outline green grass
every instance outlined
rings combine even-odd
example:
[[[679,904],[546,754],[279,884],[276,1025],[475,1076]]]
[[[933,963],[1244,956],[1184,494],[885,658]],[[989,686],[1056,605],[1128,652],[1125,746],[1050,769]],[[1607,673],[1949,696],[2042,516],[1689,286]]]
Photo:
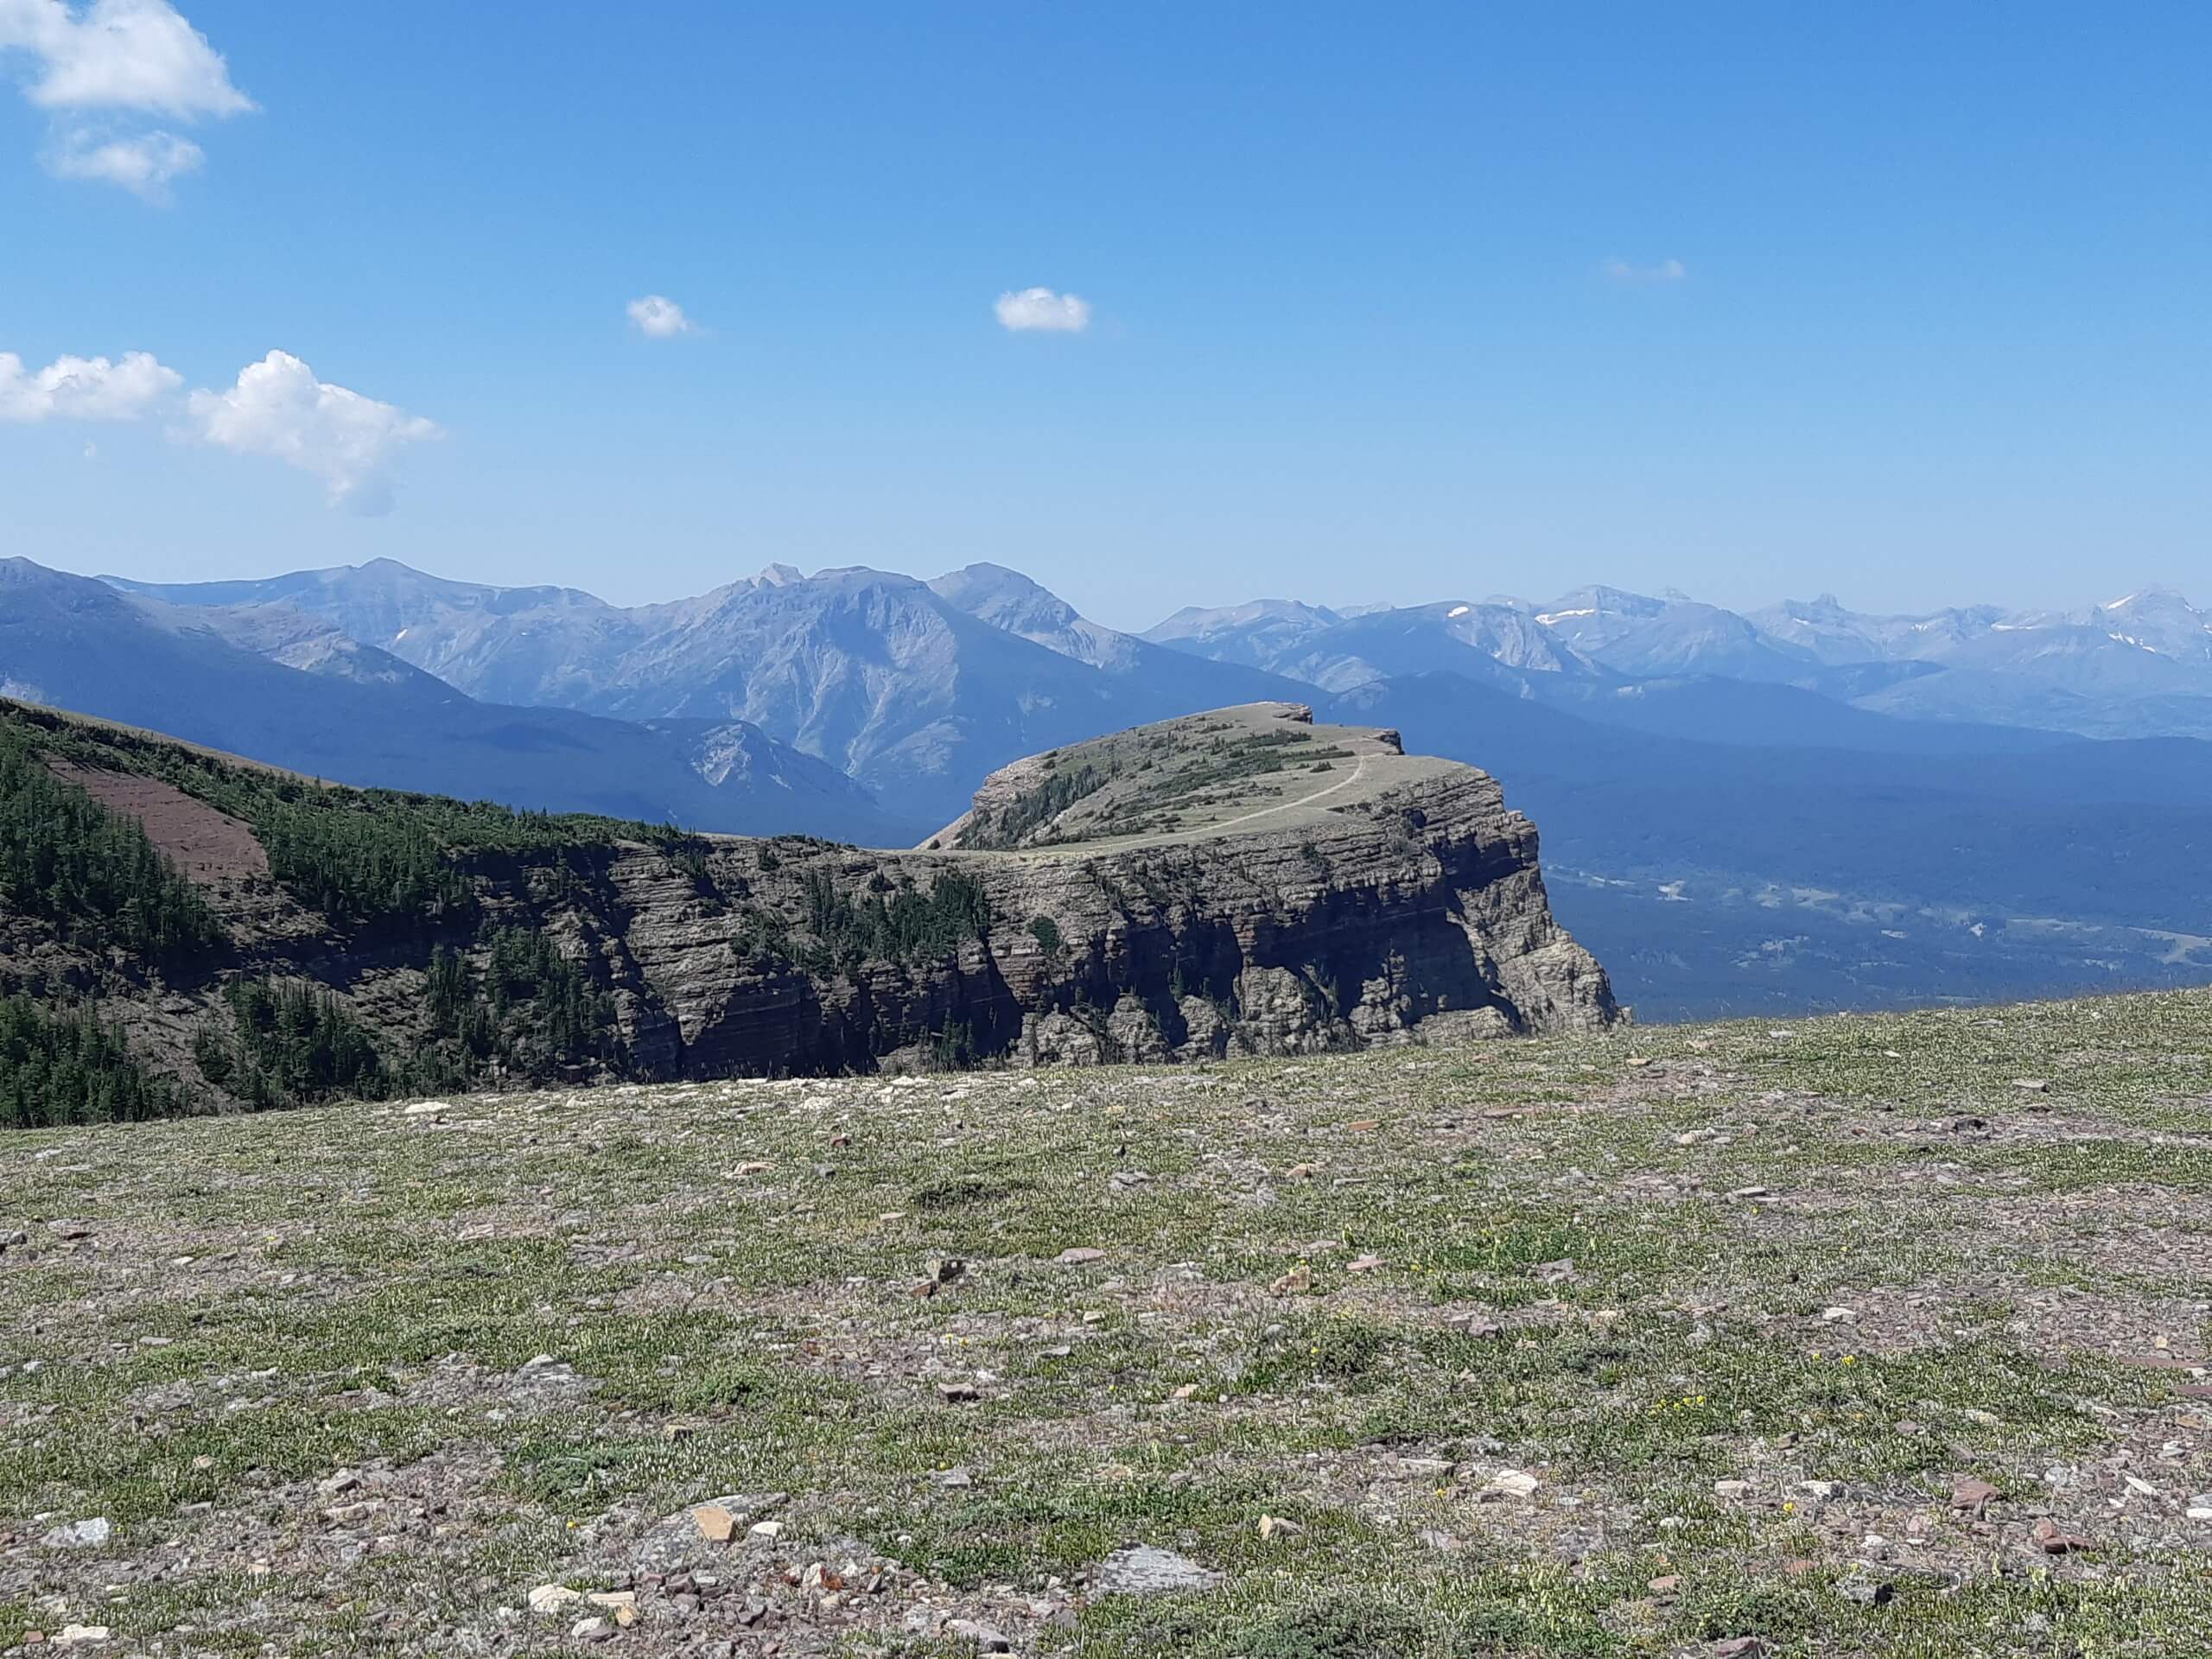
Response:
[[[373,1108],[22,1134],[0,1150],[0,1220],[34,1236],[0,1262],[0,1522],[11,1566],[35,1561],[38,1516],[107,1515],[118,1539],[45,1591],[142,1643],[192,1624],[194,1651],[424,1652],[550,1578],[595,1583],[626,1531],[721,1491],[788,1492],[790,1553],[855,1540],[970,1596],[1055,1594],[1123,1542],[1182,1549],[1225,1575],[1205,1594],[1085,1600],[1052,1641],[1083,1656],[1664,1655],[1746,1634],[1792,1655],[2204,1652],[2212,1610],[2196,1561],[2212,1528],[2113,1508],[2092,1472],[2121,1450],[2164,1491],[2212,1489],[2212,1452],[2152,1349],[2201,1358],[2202,1319],[2152,1325],[2212,1294],[2202,1102],[2212,1085],[2212,998],[2182,995],[1962,1014],[1637,1031],[1602,1038],[1182,1070],[716,1084],[474,1099],[430,1119]],[[315,1548],[318,1480],[340,1466],[431,1470],[453,1459],[446,1535],[396,1522],[393,1543],[346,1563]],[[188,1538],[235,1535],[185,1582],[120,1570]],[[1847,1596],[1868,1533],[1926,1541],[1875,1563],[1895,1596],[1877,1609]],[[2059,1560],[2024,1549],[2035,1503],[2096,1546]],[[1988,1530],[1949,1510],[1950,1481],[1971,1472],[2004,1488]],[[51,1603],[0,1603],[0,1644],[60,1622]],[[855,1627],[844,1651],[926,1653],[924,1639]],[[925,1262],[952,1255],[969,1268],[931,1297],[912,1294]],[[581,1380],[534,1391],[518,1373],[543,1353]],[[92,1221],[90,1246],[73,1250],[41,1226],[64,1214]],[[1534,1499],[1484,1497],[1492,1473],[1533,1471]],[[948,1406],[936,1385],[958,1377],[983,1397]],[[1967,1114],[1988,1120],[1985,1136],[1932,1127]],[[1303,1529],[1262,1539],[1262,1514]]]

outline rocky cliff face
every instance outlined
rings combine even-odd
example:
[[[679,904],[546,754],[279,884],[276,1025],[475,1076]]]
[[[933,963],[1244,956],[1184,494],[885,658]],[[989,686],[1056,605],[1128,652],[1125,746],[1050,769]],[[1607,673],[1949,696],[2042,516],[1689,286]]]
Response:
[[[1442,1036],[1479,1037],[1604,1027],[1618,1015],[1605,972],[1550,917],[1530,823],[1505,807],[1497,781],[1476,769],[1398,758],[1394,734],[1312,727],[1305,711],[1266,705],[1222,740],[1291,727],[1300,765],[1218,784],[1231,805],[1249,809],[1275,778],[1294,785],[1293,798],[1225,829],[1052,842],[1052,823],[1100,812],[1117,785],[1096,783],[1097,749],[1118,743],[1122,778],[1152,779],[1173,767],[1166,750],[1135,761],[1129,741],[1220,717],[1167,723],[1055,755],[1063,773],[1090,772],[1090,787],[1058,815],[1024,833],[1037,849],[957,852],[957,825],[921,851],[890,854],[778,842],[717,842],[699,874],[679,873],[654,849],[622,847],[607,871],[621,924],[597,931],[604,959],[626,990],[637,1052],[659,1067],[697,1074],[860,1069],[946,1057],[1034,1065],[1290,1053]],[[833,913],[973,885],[988,922],[931,958],[877,949],[836,955]],[[1033,760],[1008,768],[978,791],[979,810],[1027,799],[1043,775]],[[1349,745],[1370,750],[1380,777],[1302,760],[1304,753],[1342,754]],[[1135,807],[1156,828],[1166,808],[1155,800]],[[1303,799],[1358,782],[1342,802]]]
[[[238,981],[308,982],[372,1033],[395,1088],[435,1052],[455,1064],[468,1018],[507,1019],[511,967],[544,944],[574,971],[563,1015],[528,1020],[529,1080],[810,1074],[976,1063],[1038,1065],[1269,1054],[1602,1027],[1618,1014],[1604,970],[1551,919],[1530,826],[1479,770],[1401,755],[1394,734],[1314,726],[1303,709],[1257,705],[1119,734],[1008,767],[976,798],[1001,846],[974,851],[951,829],[918,851],[872,851],[804,838],[689,837],[591,821],[519,824],[424,798],[371,797],[286,780],[278,808],[257,807],[237,768],[144,739],[72,729],[45,764],[67,785],[141,823],[220,918],[222,945],[153,965],[83,950],[32,915],[0,916],[0,992],[93,1003],[143,1057],[219,1105],[227,1084],[204,1056],[232,1046]],[[448,836],[448,861],[473,899],[442,899],[446,920],[335,921],[264,847],[251,814],[299,813],[305,799],[346,815],[408,814],[409,834]],[[454,1073],[474,1084],[508,1080],[512,1056]],[[473,986],[479,1014],[454,1014],[455,986]]]

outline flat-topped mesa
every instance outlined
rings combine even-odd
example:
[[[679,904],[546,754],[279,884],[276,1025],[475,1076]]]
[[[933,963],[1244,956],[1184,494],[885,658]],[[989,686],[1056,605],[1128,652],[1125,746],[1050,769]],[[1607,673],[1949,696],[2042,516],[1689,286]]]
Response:
[[[901,855],[824,849],[763,868],[756,843],[716,842],[709,872],[749,901],[711,918],[626,884],[652,866],[643,852],[615,870],[632,918],[627,941],[639,970],[666,990],[687,1068],[701,1071],[864,1067],[936,1052],[1025,1064],[1291,1053],[1437,1036],[1484,1036],[1603,1027],[1618,1016],[1604,970],[1552,920],[1537,863],[1535,832],[1484,772],[1404,753],[1394,733],[1315,725],[1306,708],[1269,702],[1189,716],[1075,745],[1001,768],[978,790],[976,808],[916,852]],[[818,937],[911,935],[938,912],[983,918],[926,963],[887,945],[864,945],[825,965],[817,945],[784,940],[785,964],[751,957],[737,946],[796,914],[781,891],[802,884],[807,928]]]
[[[1161,722],[1015,762],[985,780],[972,810],[923,849],[930,867],[975,872],[999,918],[1032,918],[1027,938],[994,928],[992,966],[1020,1015],[1011,1058],[1029,1061],[1292,1052],[1433,1036],[1498,1035],[1604,1027],[1618,1015],[1604,970],[1552,919],[1537,861],[1535,832],[1485,772],[1455,763],[1406,755],[1395,732],[1317,724],[1301,705],[1263,702]]]
[[[1483,771],[1405,753],[1393,732],[1320,725],[1300,705],[1269,702],[1185,717],[1071,746],[1004,767],[982,785],[973,810],[920,849],[880,852],[813,839],[703,836],[613,819],[522,817],[495,807],[320,785],[137,733],[35,710],[0,707],[0,760],[21,763],[140,824],[191,893],[162,891],[191,926],[135,957],[112,948],[122,924],[91,914],[18,915],[0,938],[0,991],[95,1000],[133,1052],[203,1104],[274,1103],[263,1003],[302,982],[359,1051],[351,1071],[317,1088],[376,1093],[426,1077],[470,1087],[720,1075],[823,1073],[971,1063],[1154,1062],[1600,1027],[1619,1017],[1605,971],[1551,918],[1531,827]],[[398,887],[377,861],[406,854]]]
[[[1395,731],[1316,725],[1309,705],[1263,702],[1157,722],[1014,762],[992,774],[976,792],[971,810],[926,843],[928,849],[1003,850],[1278,828],[1330,805],[1370,796],[1385,785],[1408,782],[1446,763],[1408,761]]]

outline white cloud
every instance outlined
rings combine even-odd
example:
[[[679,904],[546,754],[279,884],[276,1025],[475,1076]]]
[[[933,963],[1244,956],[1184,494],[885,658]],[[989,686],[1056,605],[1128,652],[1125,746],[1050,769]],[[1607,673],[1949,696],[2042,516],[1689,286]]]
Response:
[[[1010,331],[1084,332],[1090,325],[1091,312],[1090,303],[1074,294],[1060,294],[1045,287],[1034,287],[1018,292],[1003,293],[994,304],[997,320]]]
[[[166,131],[119,132],[86,123],[86,116],[115,112],[161,115],[186,122],[248,113],[257,107],[231,80],[226,62],[168,0],[96,0],[75,8],[66,0],[0,0],[0,57],[13,50],[27,53],[38,67],[23,92],[31,103],[56,115],[45,164],[58,177],[111,181],[157,200],[168,181],[203,164],[200,146]]]
[[[1603,267],[1605,275],[1614,282],[1629,284],[1672,283],[1685,280],[1688,273],[1685,264],[1680,259],[1669,258],[1651,265],[1639,266],[1616,257],[1606,259]]]
[[[188,120],[202,116],[228,117],[256,107],[231,81],[225,60],[168,0],[96,0],[78,10],[63,0],[0,0],[0,47],[26,49],[40,60],[43,73],[26,91],[31,103],[54,110],[121,109],[157,112]]]
[[[308,364],[288,353],[275,350],[240,371],[234,386],[226,391],[195,391],[188,402],[189,436],[235,453],[269,455],[323,480],[332,504],[369,516],[389,511],[393,499],[389,467],[397,453],[406,444],[438,439],[443,433],[431,422],[347,389],[318,380]]]
[[[632,323],[649,338],[669,339],[696,331],[696,326],[678,304],[664,296],[657,294],[645,296],[629,302],[626,311]]]
[[[0,421],[30,424],[48,420],[114,421],[142,418],[181,385],[181,377],[148,353],[132,352],[119,359],[63,356],[42,369],[28,372],[20,356],[0,352]]]
[[[44,157],[47,168],[58,178],[105,181],[119,185],[151,201],[166,200],[168,185],[178,176],[200,169],[206,156],[200,145],[160,130],[135,137],[105,139],[81,127],[59,134]]]

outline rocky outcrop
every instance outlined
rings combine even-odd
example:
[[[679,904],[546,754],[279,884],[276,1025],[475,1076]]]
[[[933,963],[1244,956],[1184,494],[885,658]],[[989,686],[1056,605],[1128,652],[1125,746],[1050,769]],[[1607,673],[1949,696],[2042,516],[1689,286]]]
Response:
[[[232,1031],[226,988],[240,980],[308,982],[349,1007],[394,1078],[422,1074],[413,1058],[459,1038],[454,987],[471,984],[499,1018],[494,953],[550,950],[573,986],[568,1025],[541,1028],[528,1077],[537,1080],[833,1073],[988,1063],[1027,1066],[1166,1062],[1598,1028],[1618,1017],[1604,970],[1553,921],[1538,865],[1536,833],[1482,771],[1403,755],[1394,733],[1315,726],[1302,707],[1263,703],[1138,729],[1021,763],[978,791],[1001,847],[970,851],[950,830],[917,851],[874,851],[803,837],[701,837],[612,823],[534,827],[477,814],[476,850],[448,849],[471,898],[443,912],[344,924],[312,907],[312,893],[264,856],[252,824],[210,805],[242,779],[153,739],[76,733],[75,759],[56,756],[57,775],[143,824],[221,921],[221,947],[150,965],[99,956],[24,917],[0,928],[0,991],[93,999],[142,1056],[221,1103],[225,1077],[200,1060],[204,1033]],[[475,810],[419,798],[346,796],[347,813],[403,817],[405,835],[430,838]],[[467,1074],[475,1082],[524,1081],[500,1060]]]
[[[854,1069],[971,1056],[1039,1065],[1302,1052],[1436,1037],[1477,1037],[1602,1027],[1618,1016],[1605,972],[1550,917],[1531,824],[1505,807],[1497,781],[1473,768],[1454,767],[1293,827],[1052,853],[882,854],[820,848],[796,859],[779,843],[725,842],[715,849],[703,886],[745,899],[704,899],[647,847],[626,848],[610,872],[623,906],[622,966],[639,1009],[664,1009],[678,1036],[681,1070],[698,1074]],[[867,903],[872,891],[933,893],[946,880],[975,881],[987,901],[989,925],[931,961],[874,957],[824,972],[800,946],[784,956],[760,952],[764,915],[794,913],[793,891]]]

